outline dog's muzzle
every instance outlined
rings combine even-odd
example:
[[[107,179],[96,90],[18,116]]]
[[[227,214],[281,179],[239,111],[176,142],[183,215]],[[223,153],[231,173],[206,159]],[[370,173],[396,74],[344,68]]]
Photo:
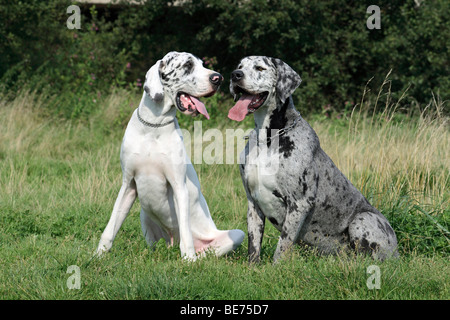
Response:
[[[249,92],[242,86],[242,82],[239,82],[244,78],[244,74],[242,70],[236,69],[231,74],[231,79],[230,92],[234,95],[234,99],[236,103],[229,111],[228,117],[233,120],[237,121],[241,121],[248,115],[253,113],[264,104],[270,92],[266,91],[253,93]]]

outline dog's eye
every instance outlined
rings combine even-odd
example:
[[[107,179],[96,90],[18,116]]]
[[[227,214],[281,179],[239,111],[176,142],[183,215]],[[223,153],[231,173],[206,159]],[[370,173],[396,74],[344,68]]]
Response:
[[[184,65],[185,68],[189,70],[193,67],[193,65],[192,61],[187,61]]]
[[[261,71],[266,70],[266,69],[260,66],[256,66],[255,68],[257,71]]]

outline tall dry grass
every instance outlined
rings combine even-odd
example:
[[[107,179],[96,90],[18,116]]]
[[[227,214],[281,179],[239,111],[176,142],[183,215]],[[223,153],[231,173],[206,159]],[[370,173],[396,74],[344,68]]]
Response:
[[[448,117],[444,115],[445,102],[435,98],[426,106],[418,117],[402,116],[398,111],[402,104],[402,97],[397,101],[392,101],[388,75],[377,95],[368,95],[365,89],[361,100],[348,116],[348,121],[312,121],[312,125],[319,135],[323,148],[348,178],[358,187],[363,189],[370,185],[372,193],[382,194],[392,199],[397,198],[406,192],[417,202],[448,207],[449,203],[450,171],[450,134]],[[92,163],[90,175],[99,176],[99,182],[90,181],[89,185],[99,186],[107,174],[111,164],[118,163],[118,146],[128,119],[140,99],[124,91],[117,92],[105,98],[89,121],[65,121],[58,118],[48,116],[43,98],[29,91],[21,93],[13,102],[0,101],[0,158],[5,166],[10,168],[10,185],[22,185],[26,175],[26,165],[16,171],[12,160],[22,156],[64,160],[68,162],[83,158]],[[77,175],[74,179],[75,186],[81,184]],[[226,142],[225,129],[222,128],[224,146]],[[211,170],[206,170],[207,177],[211,177]],[[201,164],[198,168],[199,174],[203,171]],[[210,142],[203,142],[204,148]],[[83,191],[84,185],[77,188]],[[385,201],[382,196],[378,201]]]
[[[379,206],[383,202],[392,202],[406,194],[416,203],[427,204],[431,207],[449,208],[450,192],[450,134],[449,119],[444,113],[445,102],[435,98],[425,107],[418,117],[411,117],[403,112],[399,113],[404,95],[394,102],[391,95],[389,73],[377,95],[367,98],[367,89],[365,90],[360,103],[356,105],[348,117],[348,121],[342,130],[337,130],[334,121],[324,121],[316,122],[312,125],[318,133],[323,148],[348,178],[357,186],[362,189],[371,188],[365,191],[384,196],[374,198]]]
[[[411,117],[398,112],[402,105],[402,97],[397,102],[392,99],[389,80],[385,80],[377,95],[370,94],[365,90],[360,101],[348,116],[347,120],[330,120],[310,121],[319,136],[322,147],[350,180],[367,195],[371,195],[375,206],[394,201],[407,194],[410,201],[427,205],[431,208],[448,208],[450,199],[450,134],[448,117],[444,115],[445,102],[436,98],[427,105],[419,116]],[[90,202],[100,202],[107,199],[101,191],[106,184],[109,188],[120,180],[119,147],[125,126],[140,97],[125,91],[118,91],[100,101],[97,112],[87,121],[66,121],[48,115],[44,99],[32,92],[24,92],[11,102],[0,101],[0,156],[2,171],[2,191],[11,197],[27,187],[30,195],[38,184],[32,186],[26,183],[31,159],[47,159],[38,166],[61,166],[70,182],[67,186],[72,191],[74,199],[80,198]],[[239,172],[236,165],[212,165],[200,164],[195,167],[206,193],[215,190],[229,194],[224,198],[233,199],[235,215],[242,205],[239,192]],[[226,125],[221,128],[224,146],[226,142]],[[223,180],[226,176],[233,177],[227,182]],[[212,204],[218,211],[222,202],[217,205]],[[204,141],[203,148],[211,143]]]
[[[117,122],[120,117],[120,113],[125,101],[121,94],[106,98],[105,103],[101,104],[97,113],[90,120],[69,121],[50,115],[45,106],[47,100],[33,92],[26,91],[10,102],[0,99],[0,200],[13,208],[27,204],[35,212],[48,211],[52,208],[81,204],[110,203],[108,192],[120,183],[120,166],[118,158],[120,142],[118,137],[124,126]],[[111,117],[111,108],[116,109],[116,117]],[[106,132],[115,130],[115,135]]]

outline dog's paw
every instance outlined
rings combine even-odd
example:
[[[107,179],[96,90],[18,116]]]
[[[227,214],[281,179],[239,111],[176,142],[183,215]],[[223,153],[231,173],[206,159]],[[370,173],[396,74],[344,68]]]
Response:
[[[184,260],[182,261],[191,262],[195,262],[198,258],[199,257],[195,254],[191,255],[185,254],[182,259]]]
[[[103,245],[99,245],[94,255],[95,257],[100,258],[104,256],[109,250],[110,249],[108,249],[104,246]]]

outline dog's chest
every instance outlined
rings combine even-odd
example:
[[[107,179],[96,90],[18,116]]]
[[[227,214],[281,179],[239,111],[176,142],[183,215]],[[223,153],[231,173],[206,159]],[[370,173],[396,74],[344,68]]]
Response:
[[[249,192],[253,199],[258,205],[266,217],[275,219],[277,221],[283,221],[285,209],[284,204],[279,197],[276,196],[277,192],[276,190],[279,189],[279,182],[277,178],[277,175],[279,163],[279,153],[262,152],[261,151],[257,157],[246,157],[247,161],[245,165],[244,176]]]

